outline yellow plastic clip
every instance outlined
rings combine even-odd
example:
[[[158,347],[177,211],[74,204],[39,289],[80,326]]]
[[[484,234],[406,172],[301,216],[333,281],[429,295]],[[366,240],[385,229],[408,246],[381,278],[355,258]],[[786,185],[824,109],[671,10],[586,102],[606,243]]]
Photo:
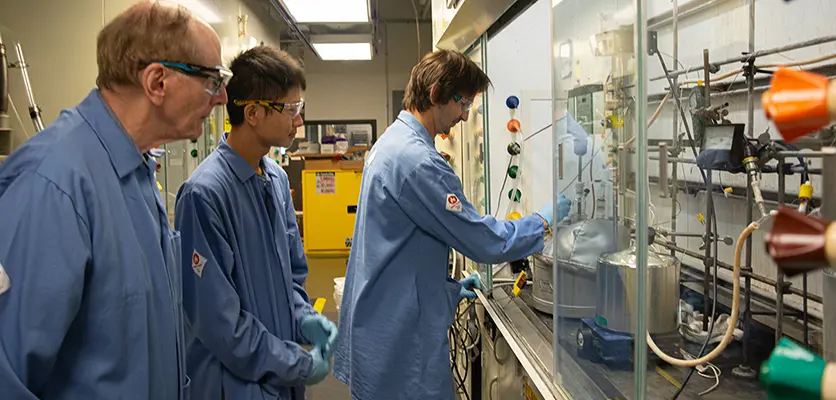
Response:
[[[799,198],[806,198],[811,199],[813,196],[813,187],[810,183],[805,183],[800,186],[799,193]]]
[[[733,188],[731,187],[727,187],[723,189],[724,195],[727,199],[729,194],[733,193]]]
[[[701,224],[705,224],[705,217],[702,213],[698,213],[697,216],[697,218]]]
[[[314,303],[313,307],[316,312],[321,313],[324,308],[326,301],[327,300],[323,297],[321,298],[317,298]]]
[[[527,281],[526,279],[526,275],[525,271],[521,271],[517,278],[516,279],[513,287],[512,292],[514,296],[519,296],[522,290],[526,285]]]

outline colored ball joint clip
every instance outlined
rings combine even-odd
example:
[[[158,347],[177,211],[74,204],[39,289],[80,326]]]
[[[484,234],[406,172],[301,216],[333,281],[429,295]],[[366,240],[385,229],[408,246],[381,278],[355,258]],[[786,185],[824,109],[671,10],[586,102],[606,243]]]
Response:
[[[514,211],[514,212],[509,213],[506,219],[510,221],[513,220],[518,220],[522,218],[522,215],[518,212]]]
[[[514,165],[513,165],[509,167],[507,171],[507,175],[512,179],[516,179],[518,175],[518,166]]]
[[[520,102],[518,97],[511,95],[513,96],[509,96],[506,100],[506,106],[510,109],[517,109],[519,106]]]
[[[508,145],[507,150],[510,155],[513,156],[519,155],[521,151],[521,147],[519,143],[513,142]]]
[[[522,193],[519,189],[513,189],[509,190],[508,195],[509,199],[515,202],[519,202],[521,201]]]
[[[516,119],[511,119],[507,124],[507,130],[512,133],[515,133],[520,132],[521,128],[520,122]]]

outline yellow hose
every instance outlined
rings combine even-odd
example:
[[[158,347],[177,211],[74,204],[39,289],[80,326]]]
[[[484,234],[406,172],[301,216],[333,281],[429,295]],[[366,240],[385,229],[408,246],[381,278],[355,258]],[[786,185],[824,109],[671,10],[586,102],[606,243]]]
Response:
[[[732,307],[727,329],[723,338],[716,348],[704,356],[697,359],[686,360],[674,358],[666,354],[657,346],[648,331],[647,336],[647,344],[656,355],[669,364],[684,367],[693,367],[704,364],[712,360],[722,353],[733,338],[733,333],[737,323],[739,310],[741,250],[746,240],[754,230],[759,229],[759,222],[753,222],[745,228],[738,238],[735,249],[735,255],[733,269],[733,284]]]

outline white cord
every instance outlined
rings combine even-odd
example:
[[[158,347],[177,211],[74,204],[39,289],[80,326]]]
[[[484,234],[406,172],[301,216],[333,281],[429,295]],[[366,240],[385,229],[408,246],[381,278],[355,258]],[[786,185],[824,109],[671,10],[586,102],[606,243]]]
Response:
[[[701,371],[698,371],[698,374],[703,377],[708,379],[713,378],[715,379],[715,384],[709,388],[697,394],[700,396],[706,395],[716,389],[719,385],[719,378],[721,374],[721,370],[713,364],[707,362],[706,366],[714,372],[713,376],[706,374]]]

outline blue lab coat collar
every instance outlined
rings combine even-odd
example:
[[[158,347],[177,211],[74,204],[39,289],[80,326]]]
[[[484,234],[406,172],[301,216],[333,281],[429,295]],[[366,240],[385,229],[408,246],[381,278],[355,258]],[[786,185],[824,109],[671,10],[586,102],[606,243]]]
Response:
[[[241,183],[245,182],[255,175],[256,175],[256,172],[244,158],[228,144],[227,139],[229,134],[228,132],[223,135],[218,147],[217,150],[233,171]],[[262,167],[262,169],[266,171],[266,168]]]
[[[124,178],[145,162],[144,158],[135,144],[111,109],[104,100],[98,89],[93,89],[89,95],[76,107],[79,113],[91,127],[107,151],[111,163],[119,178]]]
[[[415,134],[418,138],[430,146],[434,147],[433,139],[424,126],[419,122],[417,118],[407,111],[403,110],[398,114],[397,120],[406,125],[410,128],[411,132]]]

